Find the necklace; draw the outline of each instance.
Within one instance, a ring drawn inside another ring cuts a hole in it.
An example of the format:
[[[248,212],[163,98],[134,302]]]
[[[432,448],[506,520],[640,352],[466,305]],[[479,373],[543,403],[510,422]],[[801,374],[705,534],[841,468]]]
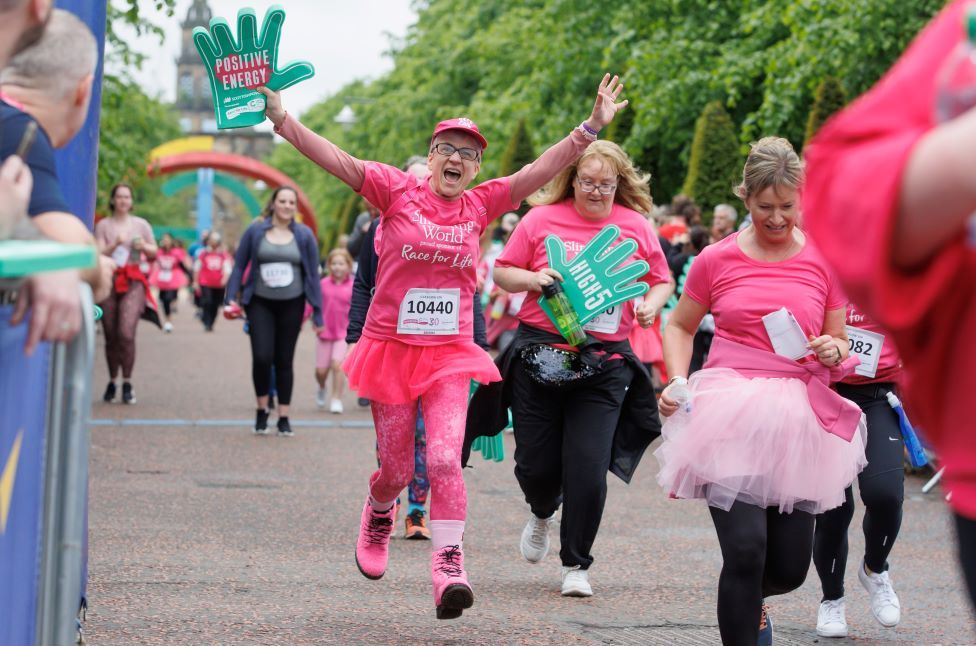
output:
[[[762,262],[772,263],[781,262],[789,258],[793,252],[794,248],[797,246],[798,242],[791,232],[790,244],[785,250],[780,252],[774,257],[770,257],[771,254],[759,243],[758,236],[753,232],[753,242],[761,258],[756,258]]]

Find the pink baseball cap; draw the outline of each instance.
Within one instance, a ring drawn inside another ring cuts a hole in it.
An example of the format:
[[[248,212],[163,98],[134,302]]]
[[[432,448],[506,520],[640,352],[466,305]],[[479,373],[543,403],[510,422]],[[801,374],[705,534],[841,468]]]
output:
[[[472,136],[479,141],[483,149],[488,148],[488,143],[486,139],[480,132],[477,125],[471,120],[465,117],[446,120],[438,123],[433,132],[432,137],[432,141],[440,133],[450,130],[455,130],[462,131]]]

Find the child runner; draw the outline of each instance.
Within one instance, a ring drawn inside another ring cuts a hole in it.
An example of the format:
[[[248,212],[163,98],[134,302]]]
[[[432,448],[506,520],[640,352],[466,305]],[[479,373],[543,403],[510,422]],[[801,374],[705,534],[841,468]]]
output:
[[[326,382],[331,370],[332,378],[330,412],[336,414],[343,413],[342,397],[344,389],[344,376],[341,371],[341,362],[345,358],[347,346],[345,340],[348,324],[353,285],[352,268],[353,263],[351,255],[344,247],[331,250],[327,257],[328,275],[320,280],[324,325],[317,334],[315,375],[318,385],[316,401],[319,408],[326,408]]]
[[[188,277],[191,273],[187,265],[187,259],[185,251],[181,248],[174,245],[174,241],[170,233],[164,233],[160,238],[157,255],[153,263],[149,282],[159,290],[159,299],[163,307],[163,331],[170,334],[174,328],[171,322],[172,304],[177,300],[178,290],[188,284]]]
[[[382,467],[372,475],[361,518],[355,558],[362,573],[373,580],[382,577],[386,570],[395,499],[413,476],[414,440],[418,400],[422,403],[427,434],[427,463],[431,489],[432,577],[437,618],[454,619],[473,604],[473,593],[465,573],[462,542],[467,503],[460,458],[470,380],[493,382],[501,378],[489,355],[471,341],[479,237],[490,221],[513,209],[575,159],[627,102],[615,102],[623,88],[617,77],[604,76],[591,115],[569,135],[516,174],[466,189],[478,172],[487,141],[471,119],[460,118],[439,122],[432,135],[428,157],[430,176],[423,180],[391,166],[358,160],[306,128],[283,110],[278,93],[259,87],[268,98],[266,113],[278,132],[312,160],[344,182],[381,210],[381,223],[376,242],[379,258],[376,287],[361,339],[343,363],[352,387],[371,402]]]

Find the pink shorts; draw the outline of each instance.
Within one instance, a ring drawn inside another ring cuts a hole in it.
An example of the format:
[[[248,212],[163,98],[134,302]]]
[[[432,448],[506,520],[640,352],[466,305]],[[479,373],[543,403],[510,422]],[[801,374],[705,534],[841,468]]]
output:
[[[316,369],[324,369],[330,367],[333,362],[337,362],[341,363],[345,357],[347,349],[347,343],[343,340],[326,340],[318,338],[316,342]]]

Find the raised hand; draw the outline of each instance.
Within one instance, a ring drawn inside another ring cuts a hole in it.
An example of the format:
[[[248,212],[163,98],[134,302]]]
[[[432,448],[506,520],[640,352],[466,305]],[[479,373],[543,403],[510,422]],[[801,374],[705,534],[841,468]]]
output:
[[[276,93],[314,75],[314,68],[308,62],[294,62],[278,70],[278,51],[285,12],[279,5],[270,7],[258,34],[256,13],[251,8],[241,9],[238,14],[238,39],[236,43],[227,21],[222,18],[211,19],[209,30],[199,27],[194,29],[193,40],[208,70],[213,95],[218,128],[245,127],[263,122],[266,98],[254,89],[263,86]]]
[[[650,287],[644,282],[634,282],[649,271],[649,264],[643,260],[623,264],[637,249],[637,243],[631,239],[625,239],[611,248],[612,244],[619,238],[621,231],[616,225],[608,225],[589,241],[571,262],[567,260],[565,243],[555,235],[546,236],[545,244],[550,267],[555,270],[564,278],[562,286],[582,325],[613,306],[630,300],[647,292]],[[547,314],[551,316],[544,298],[540,298],[539,303]]]
[[[629,102],[625,100],[616,102],[624,87],[617,74],[611,78],[609,72],[603,78],[599,86],[593,109],[587,123],[593,129],[599,131],[613,120],[615,114],[627,106]]]

